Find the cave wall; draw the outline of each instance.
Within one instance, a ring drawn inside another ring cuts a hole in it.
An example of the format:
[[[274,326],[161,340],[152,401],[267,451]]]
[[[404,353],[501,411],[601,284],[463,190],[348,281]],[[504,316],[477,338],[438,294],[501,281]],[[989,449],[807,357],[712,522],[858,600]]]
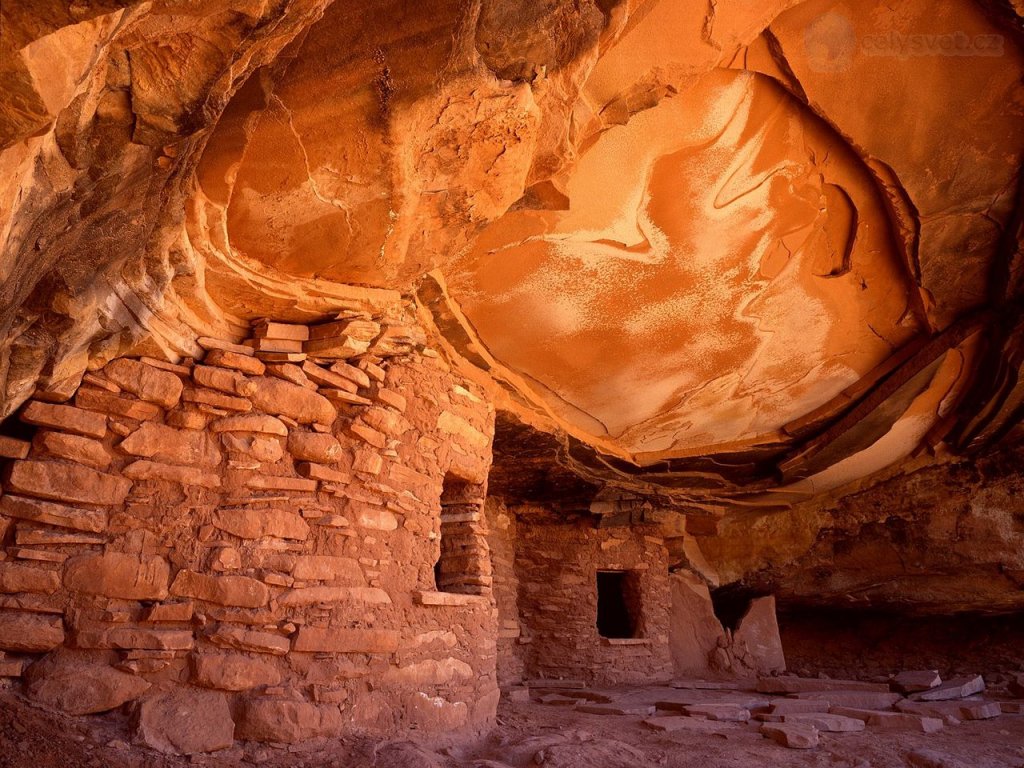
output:
[[[724,518],[712,534],[698,538],[701,550],[721,583],[743,586],[756,593],[775,593],[784,606],[826,606],[840,604],[852,608],[880,608],[914,613],[952,614],[962,612],[1013,613],[1024,607],[1024,444],[1019,435],[973,457],[950,457],[938,464],[926,455],[901,465],[884,477],[842,489],[835,495],[823,495],[780,512],[741,514]]]
[[[22,439],[2,437],[4,492],[0,500],[0,661],[1,672],[39,703],[77,715],[106,710],[137,699],[143,740],[174,752],[174,707],[183,702],[221,736],[285,742],[359,729],[386,732],[447,730],[488,724],[497,704],[494,639],[496,617],[488,578],[477,577],[454,592],[437,591],[434,570],[444,521],[477,557],[487,558],[483,507],[494,411],[473,387],[452,374],[438,358],[416,352],[385,359],[354,358],[336,366],[268,364],[243,353],[214,349],[202,361],[176,365],[121,357],[87,377],[69,405],[32,401],[20,412]],[[457,513],[441,505],[458,488]]]
[[[564,678],[582,680],[596,684],[637,683],[671,679],[672,673],[668,632],[670,608],[668,554],[657,526],[646,524],[599,529],[592,518],[557,518],[539,507],[514,507],[517,518],[515,569],[519,585],[518,608],[526,643],[522,644],[527,677],[534,678]],[[626,571],[636,574],[639,591],[639,637],[618,639],[600,637],[597,626],[598,606],[596,575],[599,570]]]

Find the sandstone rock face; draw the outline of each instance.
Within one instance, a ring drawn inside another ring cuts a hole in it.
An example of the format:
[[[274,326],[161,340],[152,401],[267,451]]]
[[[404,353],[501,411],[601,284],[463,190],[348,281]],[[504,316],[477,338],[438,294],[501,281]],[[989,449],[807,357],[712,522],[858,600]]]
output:
[[[0,442],[0,649],[29,657],[69,645],[94,669],[113,664],[161,685],[140,711],[139,737],[164,752],[215,751],[232,742],[227,689],[242,737],[289,743],[358,727],[444,731],[487,723],[497,701],[495,647],[507,682],[526,674],[614,684],[667,678],[674,672],[784,670],[772,597],[757,601],[731,634],[711,611],[709,586],[775,596],[781,607],[851,604],[923,611],[1014,611],[1024,606],[1019,492],[1024,371],[1024,261],[1021,257],[1021,3],[992,0],[908,0],[895,10],[879,0],[479,2],[332,2],[159,4],[107,0],[97,3],[4,3],[0,29],[0,416],[7,419]],[[765,735],[791,747],[813,747],[825,722],[765,724]],[[597,572],[617,574],[619,626],[600,634]],[[502,529],[480,511],[487,492],[506,510]]]
[[[709,589],[696,575],[688,572],[677,572],[670,577],[671,602],[672,608],[670,616],[669,635],[673,666],[676,675],[683,677],[705,677],[711,668],[711,654],[719,645],[719,640],[724,638],[724,631],[714,612]]]
[[[636,462],[656,486],[723,498],[806,477],[858,456],[846,479],[875,471],[861,454],[899,424],[873,461],[888,464],[912,453],[935,424],[961,448],[1005,425],[1013,375],[994,361],[1019,349],[1019,263],[1013,225],[1024,140],[1017,129],[1023,56],[1009,5],[950,0],[938,11],[918,0],[897,17],[879,5],[812,0],[753,8],[735,0],[708,9],[671,3],[487,4],[467,23],[460,5],[439,0],[409,11],[412,38],[386,24],[366,26],[361,6],[308,0],[297,5],[196,15],[121,3],[35,21],[29,8],[10,13],[3,79],[20,106],[0,118],[6,197],[14,201],[0,223],[5,245],[3,414],[12,413],[37,387],[51,400],[65,400],[90,370],[80,404],[111,409],[136,396],[132,419],[185,399],[228,411],[265,364],[302,366],[308,352],[344,363],[374,348],[386,354],[434,337],[530,424],[589,447],[574,459],[607,481],[617,476],[603,458]],[[328,423],[354,396],[343,367],[311,378],[327,395],[279,378],[258,384],[257,401],[304,423]],[[992,350],[980,355],[971,336],[990,319],[968,315],[988,304],[1013,319],[987,328]],[[183,392],[180,372],[159,364],[214,351]],[[416,295],[428,333],[393,311],[403,294]],[[249,345],[237,345],[241,321],[266,319]],[[889,120],[896,92],[907,118]],[[135,185],[100,184],[99,178],[138,179]],[[955,373],[930,367],[942,356]],[[81,206],[62,203],[73,189]]]

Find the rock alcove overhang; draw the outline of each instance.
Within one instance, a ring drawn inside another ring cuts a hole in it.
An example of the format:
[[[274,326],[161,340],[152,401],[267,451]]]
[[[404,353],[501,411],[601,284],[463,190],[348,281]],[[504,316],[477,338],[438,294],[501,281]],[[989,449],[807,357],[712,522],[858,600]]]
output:
[[[967,451],[997,436],[1017,418],[1021,348],[1019,231],[1022,116],[1020,16],[1002,4],[952,0],[900,4],[836,2],[719,3],[712,9],[665,1],[642,3],[296,3],[284,7],[115,3],[88,13],[55,4],[48,16],[4,8],[10,106],[4,112],[4,237],[5,412],[10,412],[39,385],[60,395],[86,368],[132,350],[173,357],[195,353],[198,334],[240,338],[253,317],[312,320],[346,308],[418,316],[453,362],[488,386],[500,406],[530,428],[556,436],[553,460],[587,480],[700,504],[784,505],[872,473],[912,453],[945,443]]]

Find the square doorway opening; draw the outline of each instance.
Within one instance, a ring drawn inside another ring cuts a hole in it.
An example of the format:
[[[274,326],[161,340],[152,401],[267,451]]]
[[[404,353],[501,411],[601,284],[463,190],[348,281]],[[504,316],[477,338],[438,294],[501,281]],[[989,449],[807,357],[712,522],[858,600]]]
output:
[[[597,571],[597,595],[598,599],[597,626],[598,632],[601,637],[613,639],[641,638],[641,607],[639,581],[639,574],[634,571]]]

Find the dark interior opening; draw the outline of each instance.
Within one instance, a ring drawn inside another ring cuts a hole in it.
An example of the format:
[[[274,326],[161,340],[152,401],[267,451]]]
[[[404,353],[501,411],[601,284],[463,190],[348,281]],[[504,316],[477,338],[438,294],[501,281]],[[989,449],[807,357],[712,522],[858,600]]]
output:
[[[489,593],[491,582],[489,554],[485,537],[479,522],[482,514],[482,493],[480,487],[448,474],[444,481],[441,500],[439,556],[433,567],[434,584],[437,591],[477,595]]]
[[[634,638],[639,636],[639,592],[634,574],[624,571],[597,571],[598,610],[597,615],[597,628],[600,636],[613,639]]]
[[[723,587],[712,591],[711,594],[713,611],[724,628],[735,632],[738,628],[740,622],[750,608],[751,602],[758,595],[746,589],[734,587]]]

